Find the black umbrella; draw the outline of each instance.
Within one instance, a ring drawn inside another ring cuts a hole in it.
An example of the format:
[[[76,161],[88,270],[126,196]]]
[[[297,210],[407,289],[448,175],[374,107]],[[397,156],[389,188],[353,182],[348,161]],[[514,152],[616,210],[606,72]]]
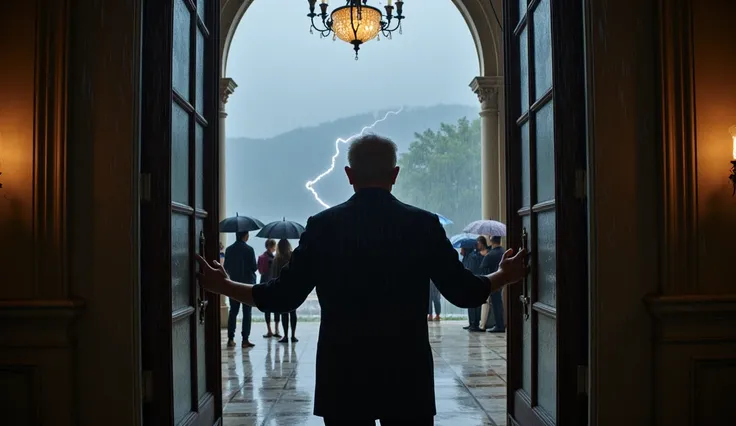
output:
[[[219,223],[219,230],[223,233],[233,233],[254,231],[264,227],[263,223],[257,219],[245,216],[240,216],[236,213],[235,217],[226,218]]]
[[[285,239],[298,239],[305,230],[304,226],[296,222],[288,221],[285,218],[281,221],[272,222],[262,227],[262,228],[256,236],[262,238]]]

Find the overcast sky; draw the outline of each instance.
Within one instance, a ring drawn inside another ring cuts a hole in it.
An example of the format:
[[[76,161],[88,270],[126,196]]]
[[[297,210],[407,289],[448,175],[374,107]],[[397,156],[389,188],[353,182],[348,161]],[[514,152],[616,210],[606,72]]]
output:
[[[244,136],[258,138],[274,136],[295,128],[309,126],[343,117],[395,107],[400,105],[427,106],[443,103],[477,105],[477,99],[468,86],[471,81],[479,72],[479,63],[474,43],[466,22],[451,0],[405,0],[403,34],[395,34],[392,40],[372,40],[361,47],[359,60],[355,62],[351,44],[309,33],[308,2],[301,0],[256,0],[245,13],[232,41],[226,73],[238,86],[226,105],[228,116],[226,128],[228,138]],[[368,4],[382,8],[385,1],[370,0]],[[345,1],[331,0],[331,7],[343,5]]]

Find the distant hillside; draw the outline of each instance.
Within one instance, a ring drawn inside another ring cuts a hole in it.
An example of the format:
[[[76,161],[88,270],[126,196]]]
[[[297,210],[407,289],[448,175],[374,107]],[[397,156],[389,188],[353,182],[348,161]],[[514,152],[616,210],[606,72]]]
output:
[[[340,119],[308,128],[297,129],[269,139],[228,138],[227,142],[226,155],[227,178],[226,183],[228,214],[238,213],[256,217],[266,222],[279,219],[283,216],[304,223],[306,218],[324,209],[305,187],[305,183],[317,176],[328,168],[335,149],[335,140],[340,137],[345,138],[360,131],[365,126],[384,116],[386,110],[376,114],[370,113]],[[406,151],[413,140],[414,132],[422,132],[427,129],[437,129],[441,123],[455,123],[461,117],[476,118],[480,108],[457,105],[438,105],[433,107],[405,108],[401,114],[389,118],[375,127],[372,132],[392,138],[397,144],[400,152]],[[320,181],[315,187],[321,198],[329,205],[340,203],[349,197],[352,192],[342,170],[346,162],[346,145],[340,144],[340,154],[334,172]],[[237,120],[238,116],[230,115],[228,120]],[[254,242],[259,250],[261,244]]]

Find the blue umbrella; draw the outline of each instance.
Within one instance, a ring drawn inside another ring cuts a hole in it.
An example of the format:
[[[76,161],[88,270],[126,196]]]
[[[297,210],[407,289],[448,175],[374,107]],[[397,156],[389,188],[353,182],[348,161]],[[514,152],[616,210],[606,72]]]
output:
[[[305,228],[301,224],[291,221],[287,221],[285,218],[281,221],[271,222],[263,227],[256,237],[264,238],[285,239],[299,239]]]
[[[450,242],[452,243],[453,247],[457,249],[462,248],[470,249],[476,247],[478,235],[466,233],[455,235],[450,238]]]
[[[454,223],[453,221],[446,217],[442,215],[436,213],[442,226],[446,226]]]

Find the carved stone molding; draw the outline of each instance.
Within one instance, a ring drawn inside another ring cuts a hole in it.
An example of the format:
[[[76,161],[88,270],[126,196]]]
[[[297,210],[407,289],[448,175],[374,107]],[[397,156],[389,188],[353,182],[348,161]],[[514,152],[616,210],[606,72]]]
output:
[[[234,91],[238,86],[232,78],[220,78],[220,111],[223,112],[225,111],[225,105],[228,100],[230,95],[234,93]]]
[[[697,247],[697,171],[694,90],[694,59],[692,25],[692,0],[659,0],[659,63],[661,102],[660,106],[662,129],[661,180],[663,196],[661,226],[662,246],[661,255],[662,279],[660,287],[663,294],[686,294],[695,293],[697,282],[697,253],[687,253]]]
[[[499,95],[503,85],[503,76],[494,76],[490,77],[475,77],[469,86],[477,96],[482,107],[482,112],[497,112],[500,110],[499,101]]]

